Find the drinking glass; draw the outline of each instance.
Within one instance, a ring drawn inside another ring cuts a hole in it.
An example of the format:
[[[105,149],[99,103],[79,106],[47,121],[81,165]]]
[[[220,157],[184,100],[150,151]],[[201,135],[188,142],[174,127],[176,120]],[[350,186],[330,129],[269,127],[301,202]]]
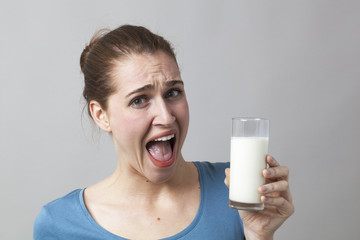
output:
[[[240,117],[232,119],[231,151],[230,158],[230,173],[229,196],[229,206],[234,209],[253,210],[260,210],[264,209],[264,206],[260,199],[260,194],[257,189],[266,182],[263,176],[262,172],[266,167],[266,154],[268,153],[269,131],[269,120],[261,118]]]

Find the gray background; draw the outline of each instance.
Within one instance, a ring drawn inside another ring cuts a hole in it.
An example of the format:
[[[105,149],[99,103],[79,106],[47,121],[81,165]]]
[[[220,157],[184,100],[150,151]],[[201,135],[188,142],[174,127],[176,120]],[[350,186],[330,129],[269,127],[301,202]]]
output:
[[[81,96],[83,82],[79,66],[80,53],[95,31],[104,27],[113,28],[126,23],[143,25],[169,39],[175,46],[187,92],[191,113],[190,128],[183,152],[186,160],[229,161],[231,118],[235,116],[258,116],[269,118],[271,122],[270,153],[291,169],[290,183],[297,211],[277,232],[276,239],[358,239],[360,235],[359,175],[360,121],[360,1],[297,0],[233,1],[63,1],[9,1],[0,3],[0,185],[0,239],[31,239],[33,222],[42,205],[75,189],[91,185],[113,172],[116,162],[115,152],[109,135],[99,133],[89,122]]]

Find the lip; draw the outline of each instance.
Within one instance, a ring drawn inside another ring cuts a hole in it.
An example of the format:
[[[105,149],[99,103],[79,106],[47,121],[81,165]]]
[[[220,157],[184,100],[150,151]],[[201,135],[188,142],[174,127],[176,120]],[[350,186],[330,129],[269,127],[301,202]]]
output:
[[[177,131],[175,130],[168,130],[170,131],[163,132],[154,136],[149,139],[146,143],[150,143],[149,142],[161,137],[167,136],[173,134],[174,134],[176,138]]]
[[[172,155],[170,159],[166,161],[159,161],[153,158],[152,156],[147,149],[146,150],[149,157],[151,161],[155,166],[163,168],[164,167],[168,167],[172,165],[175,159],[176,145],[176,139],[177,131],[175,130],[168,130],[170,131],[163,132],[152,137],[146,142],[146,144],[158,138],[166,136],[173,134],[175,135],[175,140],[172,151]],[[146,146],[144,147],[146,148]]]

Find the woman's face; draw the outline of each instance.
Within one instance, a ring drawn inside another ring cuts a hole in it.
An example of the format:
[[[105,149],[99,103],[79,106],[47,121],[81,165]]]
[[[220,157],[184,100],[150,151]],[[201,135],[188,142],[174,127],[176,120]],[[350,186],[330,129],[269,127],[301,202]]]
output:
[[[171,178],[175,171],[178,164],[182,160],[181,149],[188,129],[189,119],[189,112],[183,84],[178,67],[174,60],[162,51],[154,54],[146,54],[132,55],[115,67],[113,74],[117,89],[116,93],[108,98],[108,108],[106,112],[119,160],[120,169],[128,169],[144,177],[152,182],[163,182]]]

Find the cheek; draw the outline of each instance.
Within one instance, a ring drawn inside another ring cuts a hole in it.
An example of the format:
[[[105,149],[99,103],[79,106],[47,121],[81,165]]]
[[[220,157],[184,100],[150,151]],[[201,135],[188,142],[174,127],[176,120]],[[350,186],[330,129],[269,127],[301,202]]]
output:
[[[177,112],[177,116],[176,117],[181,124],[185,131],[186,133],[189,123],[189,108],[187,102],[188,101],[183,101],[185,102],[178,106]]]
[[[113,136],[116,140],[118,144],[122,146],[126,146],[133,145],[135,141],[137,143],[139,142],[139,138],[141,138],[146,130],[147,126],[146,127],[144,116],[139,115],[135,114],[120,114],[122,115],[114,116],[114,121],[112,125],[112,130]]]

